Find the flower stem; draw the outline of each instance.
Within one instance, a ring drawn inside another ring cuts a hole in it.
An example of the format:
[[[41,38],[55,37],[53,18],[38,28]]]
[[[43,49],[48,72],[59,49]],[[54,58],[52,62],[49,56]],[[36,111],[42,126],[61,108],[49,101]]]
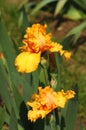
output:
[[[43,67],[44,71],[44,76],[46,85],[49,85],[48,75],[47,71],[47,67]]]
[[[50,125],[51,130],[57,130],[56,123],[55,115],[54,110],[50,117],[50,123],[49,121]]]

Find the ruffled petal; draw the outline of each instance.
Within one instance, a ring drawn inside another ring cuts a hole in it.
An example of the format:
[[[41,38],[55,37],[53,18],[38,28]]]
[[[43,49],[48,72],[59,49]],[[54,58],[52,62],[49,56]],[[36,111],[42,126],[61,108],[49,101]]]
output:
[[[46,86],[45,88],[39,87],[38,90],[39,90],[37,95],[36,93],[32,96],[31,100],[26,103],[26,105],[32,107],[32,110],[28,111],[28,119],[34,122],[39,118],[43,118],[53,110],[56,108],[61,107],[59,108],[64,108],[66,103],[67,103],[69,99],[74,98],[75,94],[75,92],[71,90],[69,90],[66,92],[63,91],[65,90],[58,91],[60,92],[56,92],[51,88],[49,87],[51,86]]]
[[[38,65],[40,62],[40,57],[41,53],[39,53],[41,52],[37,53],[23,52],[21,53],[17,56],[15,61],[15,65],[17,68],[18,72],[27,73],[29,73],[35,71],[37,69]]]
[[[63,46],[58,43],[54,43],[53,41],[50,45],[50,49],[48,49],[52,52],[58,52],[62,51]]]
[[[70,53],[72,52],[64,51],[64,56],[66,60],[69,60],[72,54]]]
[[[42,119],[51,111],[38,110],[33,110],[35,111],[30,110],[28,113],[28,120],[32,121],[30,122],[35,122],[38,118],[42,118]]]
[[[66,60],[70,59],[71,55],[71,53],[65,50],[63,50],[63,46],[58,43],[51,42],[53,43],[50,44],[50,48],[49,51],[52,52],[59,52],[61,56],[63,55],[64,56]]]

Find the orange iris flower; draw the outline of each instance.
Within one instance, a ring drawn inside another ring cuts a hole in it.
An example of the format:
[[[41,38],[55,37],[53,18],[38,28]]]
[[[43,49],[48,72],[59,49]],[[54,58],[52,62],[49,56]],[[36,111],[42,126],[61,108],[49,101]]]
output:
[[[49,113],[56,108],[60,107],[63,108],[64,108],[65,105],[68,100],[74,97],[75,93],[74,91],[70,90],[69,89],[66,93],[62,90],[58,92],[56,92],[51,88],[49,87],[51,86],[47,86],[43,89],[42,87],[38,87],[39,92],[37,93],[39,94],[33,94],[31,100],[27,102],[27,106],[33,107],[32,108],[32,110],[29,110],[28,113],[28,119],[34,122],[39,118],[43,118]]]
[[[65,58],[68,59],[70,58],[71,53],[61,49],[64,47],[58,43],[52,42],[51,37],[52,39],[52,35],[51,33],[47,34],[46,33],[46,27],[48,26],[44,25],[45,26],[38,24],[33,24],[32,27],[28,27],[26,30],[26,35],[25,33],[23,43],[25,45],[19,48],[23,51],[16,57],[15,64],[16,68],[17,67],[18,72],[27,73],[29,73],[34,71],[38,68],[39,62],[40,64],[41,53],[48,50],[51,52],[59,52],[62,56],[63,54]]]

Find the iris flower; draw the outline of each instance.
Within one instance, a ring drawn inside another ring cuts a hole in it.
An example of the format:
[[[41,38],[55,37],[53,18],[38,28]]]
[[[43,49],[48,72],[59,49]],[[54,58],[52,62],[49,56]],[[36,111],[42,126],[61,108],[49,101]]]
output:
[[[65,58],[68,59],[70,58],[71,53],[66,51],[66,50],[61,49],[64,47],[58,43],[52,42],[52,34],[50,33],[47,34],[46,31],[46,27],[48,26],[44,25],[38,24],[33,24],[32,27],[28,27],[26,30],[26,34],[24,35],[23,46],[21,47],[20,48],[22,52],[16,57],[15,61],[15,65],[17,68],[18,72],[27,73],[29,73],[35,71],[37,69],[41,59],[41,54],[46,51],[49,50],[47,51],[54,52],[59,52],[62,56],[63,54]]]
[[[33,94],[31,100],[27,102],[27,106],[33,107],[32,108],[32,109],[28,111],[28,119],[32,121],[33,122],[34,122],[39,118],[43,118],[53,110],[56,108],[61,107],[59,108],[64,108],[65,105],[68,100],[74,97],[75,93],[74,91],[70,90],[68,90],[65,94],[64,90],[58,91],[60,92],[56,92],[51,88],[49,87],[51,86],[47,86],[43,89],[42,87],[38,87],[38,94],[34,93],[36,94]]]

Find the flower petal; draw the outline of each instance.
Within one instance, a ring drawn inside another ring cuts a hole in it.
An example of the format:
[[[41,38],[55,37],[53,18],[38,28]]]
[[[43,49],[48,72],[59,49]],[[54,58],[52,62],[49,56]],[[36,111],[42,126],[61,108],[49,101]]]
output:
[[[35,111],[30,110],[28,113],[28,120],[31,120],[31,122],[35,122],[38,118],[42,118],[42,119],[51,111],[38,110],[33,110]]]
[[[69,99],[73,98],[75,96],[75,92],[71,90],[69,90],[66,92],[63,91],[65,90],[58,91],[60,92],[56,92],[51,88],[49,87],[51,86],[46,86],[45,88],[39,87],[38,88],[39,92],[38,90],[38,94],[33,95],[30,102],[29,100],[26,104],[28,106],[32,107],[32,110],[28,111],[28,119],[34,122],[39,118],[43,118],[53,110],[56,108],[61,107],[59,108],[64,108],[66,103],[67,103]]]
[[[62,52],[62,50],[63,46],[58,43],[56,43],[52,42],[50,45],[50,49],[48,49],[52,52]]]
[[[70,59],[71,55],[71,53],[65,50],[63,50],[63,46],[58,43],[56,43],[52,42],[50,46],[51,46],[49,50],[51,51],[49,52],[59,52],[62,57],[63,54],[66,60]]]
[[[72,52],[64,51],[64,56],[66,60],[69,60],[72,54],[70,53]]]
[[[37,68],[40,61],[40,57],[41,53],[39,53],[41,52],[37,53],[23,52],[21,53],[17,56],[15,61],[15,65],[17,68],[18,72],[20,72],[25,73],[23,72],[28,73],[35,71]]]

